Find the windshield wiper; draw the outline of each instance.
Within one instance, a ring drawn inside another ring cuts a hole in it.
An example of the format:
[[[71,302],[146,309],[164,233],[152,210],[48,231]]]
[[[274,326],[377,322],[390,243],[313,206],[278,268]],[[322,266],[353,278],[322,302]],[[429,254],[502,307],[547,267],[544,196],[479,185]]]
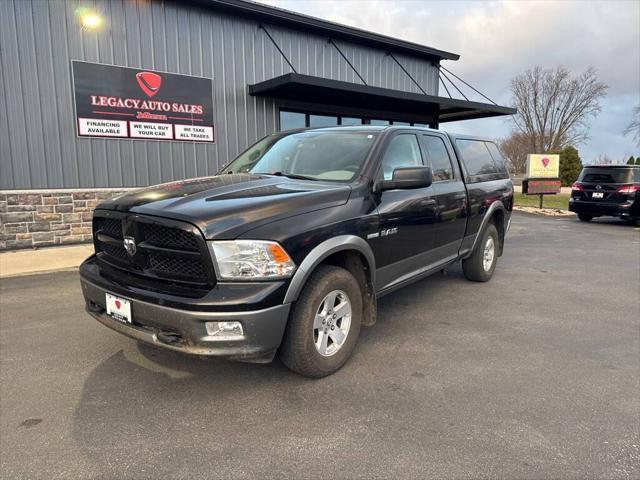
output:
[[[317,181],[318,179],[316,178],[298,174],[291,173],[287,172],[277,171],[278,172],[264,173],[258,173],[256,174],[269,175],[278,176],[282,176],[293,179],[308,180]]]

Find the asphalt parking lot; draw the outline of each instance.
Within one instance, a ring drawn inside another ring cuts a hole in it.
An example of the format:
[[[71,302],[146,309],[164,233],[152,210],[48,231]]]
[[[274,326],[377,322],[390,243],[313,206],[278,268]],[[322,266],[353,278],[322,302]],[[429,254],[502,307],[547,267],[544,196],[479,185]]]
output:
[[[256,365],[193,358],[145,347],[98,324],[84,313],[77,274],[68,272],[2,280],[0,311],[0,436],[2,478],[368,478],[585,478],[638,478],[640,474],[640,230],[611,218],[580,225],[574,218],[546,218],[515,214],[506,249],[492,281],[483,285],[466,281],[458,266],[381,299],[378,325],[364,329],[352,360],[337,374],[321,380],[307,380],[289,372],[282,364]]]

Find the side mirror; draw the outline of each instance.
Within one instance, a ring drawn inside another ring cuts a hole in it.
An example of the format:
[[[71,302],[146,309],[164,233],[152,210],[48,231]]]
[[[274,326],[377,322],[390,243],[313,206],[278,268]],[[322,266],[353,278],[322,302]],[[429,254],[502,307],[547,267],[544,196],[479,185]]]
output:
[[[432,172],[430,167],[422,166],[418,167],[407,167],[397,168],[393,170],[392,180],[386,180],[379,182],[379,190],[406,189],[428,188],[432,183]]]

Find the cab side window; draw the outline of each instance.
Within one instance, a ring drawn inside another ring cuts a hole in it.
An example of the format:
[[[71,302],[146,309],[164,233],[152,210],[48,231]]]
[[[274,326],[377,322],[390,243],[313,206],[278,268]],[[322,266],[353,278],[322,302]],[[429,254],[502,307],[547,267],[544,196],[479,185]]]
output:
[[[451,180],[454,178],[452,164],[444,142],[440,137],[429,135],[423,135],[424,145],[426,146],[427,154],[427,164],[430,165],[434,182]]]
[[[399,134],[391,140],[383,157],[382,164],[382,169],[385,180],[392,180],[393,172],[396,168],[424,166],[417,138],[414,134]]]

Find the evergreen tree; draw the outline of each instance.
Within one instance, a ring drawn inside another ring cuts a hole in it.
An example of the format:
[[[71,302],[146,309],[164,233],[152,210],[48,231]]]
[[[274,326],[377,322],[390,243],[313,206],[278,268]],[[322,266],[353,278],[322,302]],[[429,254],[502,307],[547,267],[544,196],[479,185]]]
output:
[[[637,160],[632,156],[630,156],[627,162],[627,165],[632,165],[636,164]]]
[[[560,151],[559,175],[563,186],[570,186],[576,181],[582,169],[582,163],[577,149],[572,146],[568,146]]]

